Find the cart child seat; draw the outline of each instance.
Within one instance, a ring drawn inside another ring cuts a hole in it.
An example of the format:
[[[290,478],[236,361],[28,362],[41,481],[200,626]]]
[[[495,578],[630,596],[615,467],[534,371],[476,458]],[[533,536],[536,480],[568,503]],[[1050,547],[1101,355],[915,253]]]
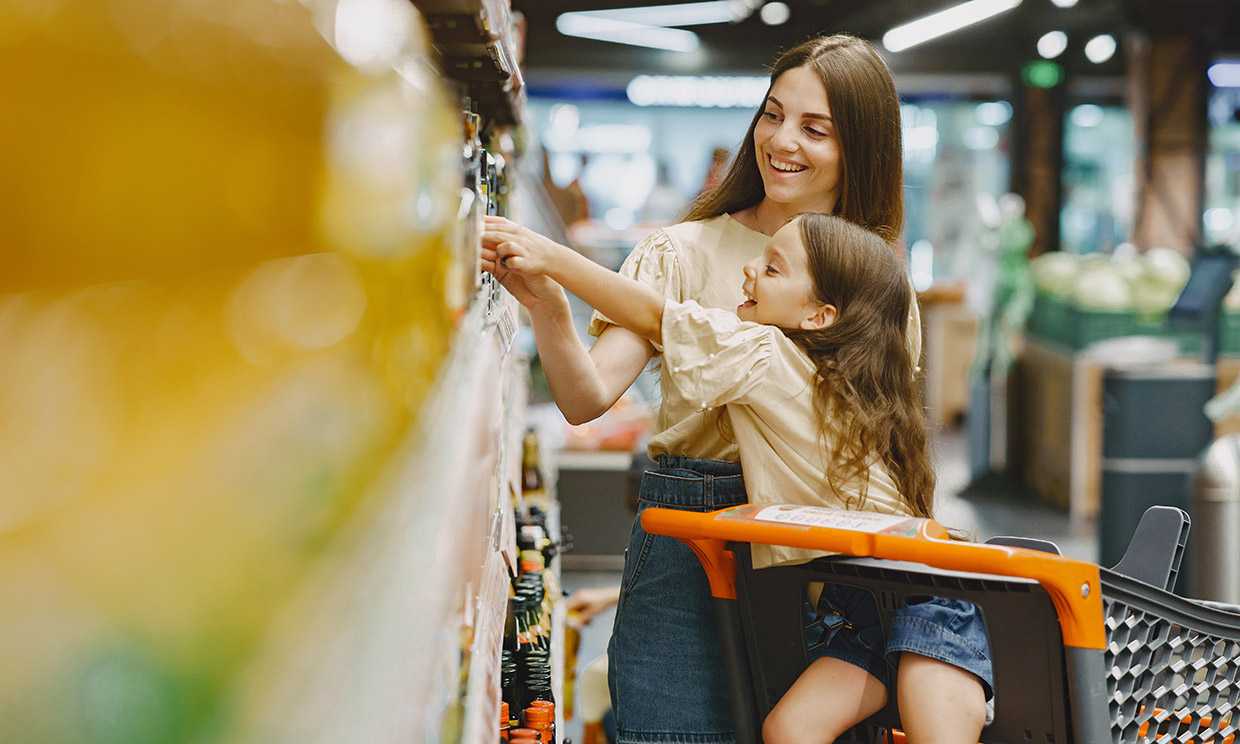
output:
[[[1171,593],[1184,549],[1189,519],[1180,509],[1156,506],[1144,517],[1124,559],[1113,570],[1059,555],[1053,544],[1024,538],[999,538],[989,545],[950,541],[944,528],[930,520],[790,505],[748,505],[706,513],[648,507],[641,516],[644,530],[679,538],[695,551],[708,574],[724,649],[738,743],[759,743],[762,720],[809,663],[802,609],[806,583],[845,584],[873,593],[884,628],[906,598],[933,596],[966,600],[979,606],[986,624],[995,678],[995,715],[980,737],[985,744],[1051,744],[1155,741],[1184,744],[1231,744],[1240,721],[1240,608],[1185,599]],[[754,569],[749,555],[751,542],[819,549],[840,554],[799,565]],[[888,705],[840,739],[845,742],[875,742],[900,727],[896,695],[890,695]]]

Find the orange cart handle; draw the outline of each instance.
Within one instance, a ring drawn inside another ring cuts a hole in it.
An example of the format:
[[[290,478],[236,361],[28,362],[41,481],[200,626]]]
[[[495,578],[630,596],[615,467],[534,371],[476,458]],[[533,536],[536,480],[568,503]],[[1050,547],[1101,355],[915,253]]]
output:
[[[650,507],[642,512],[641,525],[646,532],[679,538],[695,551],[707,572],[714,597],[735,598],[735,558],[724,548],[728,541],[746,542],[821,550],[846,555],[915,562],[942,569],[1033,579],[1046,590],[1056,609],[1065,646],[1103,650],[1106,645],[1099,571],[1095,564],[1030,549],[954,541],[937,521],[926,519],[793,505],[750,504],[707,513]]]

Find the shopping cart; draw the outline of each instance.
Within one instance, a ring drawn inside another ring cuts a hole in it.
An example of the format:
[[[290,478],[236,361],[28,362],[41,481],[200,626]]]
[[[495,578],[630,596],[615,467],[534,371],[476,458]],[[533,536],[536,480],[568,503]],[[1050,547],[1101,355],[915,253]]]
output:
[[[1171,593],[1184,549],[1189,517],[1177,508],[1155,506],[1144,514],[1123,560],[1111,570],[1060,555],[1052,543],[1028,538],[998,538],[984,545],[950,540],[937,521],[787,505],[748,505],[705,513],[649,507],[641,515],[645,531],[679,538],[693,549],[707,570],[722,639],[738,744],[760,743],[761,721],[808,664],[802,604],[807,582],[860,586],[875,596],[884,628],[906,597],[935,596],[968,600],[981,608],[990,641],[995,682],[995,715],[980,737],[984,744],[1044,744],[1146,742],[1189,744],[1232,744],[1240,719],[1240,607],[1187,599]],[[842,554],[799,565],[753,570],[750,558],[751,542],[817,549]],[[895,694],[885,707],[840,739],[841,743],[901,740]]]

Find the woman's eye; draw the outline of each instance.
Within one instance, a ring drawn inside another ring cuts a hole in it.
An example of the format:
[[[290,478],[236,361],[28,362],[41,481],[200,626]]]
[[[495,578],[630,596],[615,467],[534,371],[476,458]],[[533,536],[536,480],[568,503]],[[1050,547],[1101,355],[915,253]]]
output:
[[[764,117],[771,121],[778,121],[779,119],[778,114],[772,111],[767,111],[763,113]]]
[[[827,132],[811,127],[806,127],[805,131],[812,136],[820,137],[824,137],[829,136]]]

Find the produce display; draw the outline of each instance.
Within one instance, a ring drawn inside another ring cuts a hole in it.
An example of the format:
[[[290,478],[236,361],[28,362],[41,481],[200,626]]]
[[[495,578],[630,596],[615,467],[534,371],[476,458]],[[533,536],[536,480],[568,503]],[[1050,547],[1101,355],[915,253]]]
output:
[[[1031,269],[1038,292],[1066,300],[1079,307],[1097,310],[1132,311],[1146,317],[1158,317],[1171,308],[1188,279],[1190,267],[1187,259],[1177,252],[1168,248],[1154,247],[1144,253],[1129,252],[1112,256],[1096,254],[1081,255],[1058,251],[1045,253],[1032,260]]]
[[[1121,336],[1152,336],[1176,339],[1181,353],[1196,354],[1202,347],[1202,334],[1172,329],[1165,319],[1188,281],[1191,264],[1182,254],[1168,248],[1154,247],[1143,253],[1122,249],[1112,256],[1098,254],[1078,255],[1060,251],[1044,253],[1031,261],[1030,267],[1036,292],[1027,332],[1033,337],[1081,350],[1098,341]],[[1240,326],[1232,316],[1240,307],[1240,290],[1233,290],[1225,301],[1219,322],[1219,350],[1224,353],[1240,353]]]

